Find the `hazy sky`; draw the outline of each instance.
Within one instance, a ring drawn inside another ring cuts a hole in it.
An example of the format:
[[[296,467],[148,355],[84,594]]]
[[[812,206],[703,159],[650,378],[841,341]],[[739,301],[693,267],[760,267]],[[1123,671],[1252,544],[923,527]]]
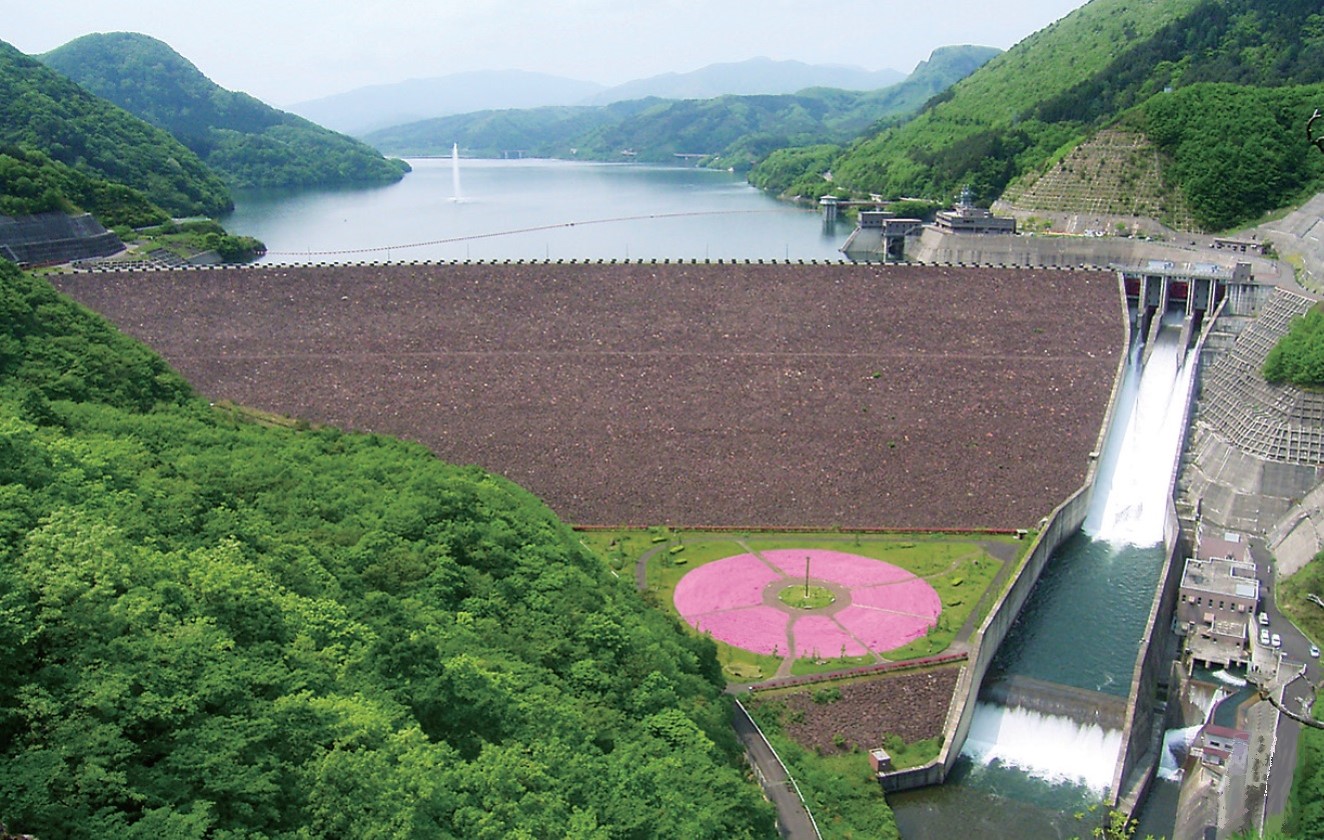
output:
[[[13,4],[0,19],[0,38],[27,54],[42,53],[90,32],[135,31],[162,39],[223,87],[246,92],[279,107],[368,85],[485,69],[522,69],[613,85],[639,78],[760,56],[909,72],[937,46],[974,44],[1006,48],[1084,4],[1085,0],[948,0],[936,3],[895,0],[541,0],[118,0],[43,0]]]

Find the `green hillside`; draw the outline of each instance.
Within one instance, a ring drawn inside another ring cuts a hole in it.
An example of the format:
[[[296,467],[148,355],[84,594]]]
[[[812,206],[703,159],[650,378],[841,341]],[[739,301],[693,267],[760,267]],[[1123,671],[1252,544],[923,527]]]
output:
[[[453,144],[458,144],[466,156],[497,158],[510,151],[519,151],[531,157],[570,157],[582,137],[604,125],[614,125],[629,119],[652,105],[654,100],[637,100],[604,106],[548,106],[525,109],[488,110],[423,120],[372,132],[364,136],[365,141],[391,154],[407,156],[427,156],[450,155]],[[620,159],[618,149],[613,159]]]
[[[484,112],[433,119],[373,132],[364,139],[394,154],[433,155],[449,154],[453,142],[471,156],[493,157],[517,149],[530,156],[620,161],[627,150],[634,161],[674,162],[676,155],[700,155],[723,167],[745,169],[778,148],[802,143],[847,142],[879,122],[916,110],[927,100],[999,53],[993,48],[962,46],[939,49],[905,81],[878,91],[849,91],[821,88],[785,95],[736,95],[690,100],[643,99],[596,107],[564,107]]]
[[[57,180],[75,177],[85,179],[84,200],[88,191],[115,191],[118,184],[136,191],[152,203],[175,215],[218,215],[233,207],[225,184],[193,153],[164,131],[85,91],[72,81],[0,41],[0,144],[15,150],[42,153],[61,167],[74,170],[79,176],[51,175]],[[77,204],[79,197],[71,195],[63,198]]]
[[[419,837],[734,838],[775,836],[771,809],[742,770],[711,642],[682,633],[673,620],[650,608],[536,498],[494,475],[441,463],[421,447],[387,438],[252,422],[198,399],[154,354],[54,292],[49,285],[0,262],[0,820],[12,830],[53,838],[160,837]]]
[[[803,170],[797,183],[812,183],[830,169],[835,191],[921,197],[948,201],[967,184],[983,204],[997,198],[1012,179],[1052,164],[1095,130],[1113,125],[1130,110],[1142,106],[1151,117],[1157,112],[1145,105],[1151,98],[1198,84],[1221,83],[1253,87],[1304,85],[1324,81],[1324,20],[1317,3],[1299,0],[1268,3],[1245,0],[1096,0],[1028,38],[930,102],[918,118],[857,143],[821,171]],[[1248,216],[1225,205],[1197,207],[1200,224],[1215,228]],[[1191,168],[1180,165],[1164,174],[1183,192],[1190,186]],[[1273,185],[1295,197],[1305,186],[1297,181]],[[1157,143],[1166,152],[1175,153],[1166,139]],[[1247,122],[1258,123],[1259,117],[1246,113]]]
[[[91,213],[107,226],[142,227],[168,221],[168,214],[148,200],[137,190],[90,175],[54,160],[44,153],[14,145],[0,146],[0,215],[17,216],[55,211],[69,213],[84,211]]]
[[[96,94],[172,134],[235,187],[262,187],[386,183],[399,180],[409,167],[401,161],[387,160],[368,145],[271,107],[250,96],[220,88],[165,43],[133,32],[86,35],[40,57],[43,62]]]

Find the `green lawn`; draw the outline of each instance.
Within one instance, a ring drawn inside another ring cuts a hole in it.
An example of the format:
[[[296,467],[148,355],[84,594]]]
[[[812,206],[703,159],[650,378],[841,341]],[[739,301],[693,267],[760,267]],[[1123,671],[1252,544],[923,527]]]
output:
[[[1033,542],[1002,535],[972,534],[871,534],[832,532],[797,533],[775,532],[684,532],[658,527],[648,529],[582,531],[580,536],[585,545],[600,555],[618,574],[634,576],[640,558],[647,558],[646,595],[659,606],[676,614],[673,603],[674,588],[683,576],[696,567],[737,554],[778,549],[820,549],[846,552],[890,563],[925,579],[937,592],[944,608],[937,624],[928,635],[885,656],[892,661],[935,655],[947,649],[972,615],[980,621],[998,593],[988,592],[1003,563],[986,550],[985,543],[1016,544],[1018,561]],[[762,656],[717,642],[719,659],[731,682],[750,682],[773,677],[782,661],[780,657]],[[795,675],[830,672],[874,663],[877,658],[867,656],[813,660],[805,657],[792,662],[791,671]]]

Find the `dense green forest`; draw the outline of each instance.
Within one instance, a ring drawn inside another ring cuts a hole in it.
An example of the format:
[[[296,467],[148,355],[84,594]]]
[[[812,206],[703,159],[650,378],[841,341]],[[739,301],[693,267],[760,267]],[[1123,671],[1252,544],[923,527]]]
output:
[[[364,139],[394,154],[435,155],[447,154],[457,142],[467,155],[498,158],[503,151],[520,150],[530,156],[595,160],[622,160],[622,151],[630,150],[633,161],[674,162],[676,154],[706,156],[711,164],[743,171],[779,148],[798,144],[848,141],[884,121],[899,118],[999,54],[994,48],[963,46],[938,49],[903,82],[877,91],[849,91],[821,88],[783,95],[734,95],[692,100],[644,99],[597,107],[562,107],[482,112],[428,120],[374,132]]]
[[[0,821],[43,838],[202,837],[774,837],[772,812],[741,768],[712,645],[646,605],[534,497],[495,475],[439,462],[417,444],[326,429],[259,426],[199,399],[158,357],[59,295],[45,282],[0,265]]]
[[[141,227],[166,222],[169,214],[147,200],[138,190],[90,175],[54,160],[44,153],[14,145],[0,145],[0,215],[14,216],[56,211],[69,213],[81,210],[91,213],[107,226]]]
[[[1287,818],[1284,825],[1284,836],[1298,840],[1324,840],[1324,731],[1301,726],[1298,759],[1293,778],[1293,784]],[[1315,562],[1324,561],[1323,557],[1316,557]]]
[[[820,180],[830,170],[836,192],[950,199],[968,185],[982,204],[997,198],[1011,179],[1052,162],[1089,133],[1112,122],[1166,91],[1210,83],[1268,88],[1324,82],[1324,16],[1312,0],[1288,0],[1270,5],[1256,0],[1166,0],[1162,2],[1096,0],[1028,38],[931,101],[914,120],[884,130],[851,146],[824,167],[818,157],[800,176],[766,176],[766,182],[791,191]],[[1218,150],[1230,150],[1234,161],[1219,161],[1214,168],[1224,173],[1242,168],[1231,143],[1211,136],[1201,162],[1170,145],[1167,149],[1180,157],[1173,179],[1194,193],[1203,222],[1213,228],[1254,217],[1255,211],[1235,204],[1255,187],[1237,184],[1222,197],[1211,195],[1210,184],[1191,184]],[[1275,187],[1281,207],[1305,191],[1315,171],[1285,164]],[[1219,106],[1237,106],[1236,113],[1204,115],[1223,118],[1222,126],[1245,121],[1255,132],[1268,126],[1253,110],[1262,103],[1249,99],[1219,101]],[[1156,104],[1150,116],[1160,122],[1171,105]],[[787,156],[771,158],[766,166],[787,167]]]
[[[164,131],[85,91],[72,81],[0,41],[0,144],[29,152],[36,151],[94,181],[124,185],[142,194],[149,202],[176,216],[217,215],[232,208],[227,186],[197,156]]]
[[[204,160],[233,187],[272,187],[395,182],[409,169],[403,161],[386,159],[366,144],[321,127],[300,117],[273,108],[250,96],[222,89],[162,41],[134,33],[101,33],[84,36],[40,57],[41,61],[96,94],[169,133]]]
[[[1169,159],[1165,170],[1180,186],[1187,203],[1204,230],[1223,230],[1255,219],[1279,207],[1299,203],[1324,187],[1324,158],[1305,140],[1304,127],[1315,107],[1324,103],[1324,84],[1272,88],[1240,86],[1227,83],[1202,83],[1155,96],[1125,120],[1135,122]]]
[[[1290,384],[1309,387],[1324,387],[1324,310],[1317,305],[1303,317],[1294,320],[1288,332],[1270,351],[1266,358],[1262,372],[1268,382],[1276,384]]]

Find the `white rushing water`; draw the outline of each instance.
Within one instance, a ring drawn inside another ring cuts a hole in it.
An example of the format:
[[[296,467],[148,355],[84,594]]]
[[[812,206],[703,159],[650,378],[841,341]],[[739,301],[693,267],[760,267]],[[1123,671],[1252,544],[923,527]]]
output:
[[[1017,707],[1006,707],[995,704],[978,703],[963,752],[980,765],[1000,764],[1013,766],[1047,782],[1082,785],[1100,793],[1108,789],[1112,782],[1115,760],[1121,746],[1121,733],[1095,724],[1082,724],[1065,717],[1044,714]]]
[[[1089,511],[1082,529],[1089,537],[1110,547],[1107,563],[1124,547],[1161,545],[1173,474],[1179,457],[1194,366],[1180,344],[1179,329],[1165,323],[1141,368],[1141,347],[1135,347],[1129,372],[1120,391]],[[1111,786],[1121,745],[1121,733],[1062,717],[981,703],[977,706],[963,752],[980,764],[1012,765],[1033,777],[1053,783],[1075,783],[1102,794]],[[1111,644],[1111,639],[1090,639],[1086,633],[1080,637],[1080,644]],[[1173,749],[1183,749],[1180,735],[1174,735]]]
[[[1166,730],[1164,738],[1164,748],[1160,760],[1160,765],[1157,771],[1159,778],[1170,781],[1180,781],[1182,777],[1182,765],[1202,727],[1200,724],[1188,727]]]
[[[1115,448],[1110,449],[1111,462],[1102,464],[1084,529],[1093,538],[1117,545],[1154,545],[1162,542],[1166,509],[1169,503],[1172,475],[1179,456],[1185,425],[1185,416],[1194,367],[1180,343],[1180,329],[1164,325],[1141,372],[1133,406],[1127,413],[1119,413],[1118,422],[1125,422]]]

